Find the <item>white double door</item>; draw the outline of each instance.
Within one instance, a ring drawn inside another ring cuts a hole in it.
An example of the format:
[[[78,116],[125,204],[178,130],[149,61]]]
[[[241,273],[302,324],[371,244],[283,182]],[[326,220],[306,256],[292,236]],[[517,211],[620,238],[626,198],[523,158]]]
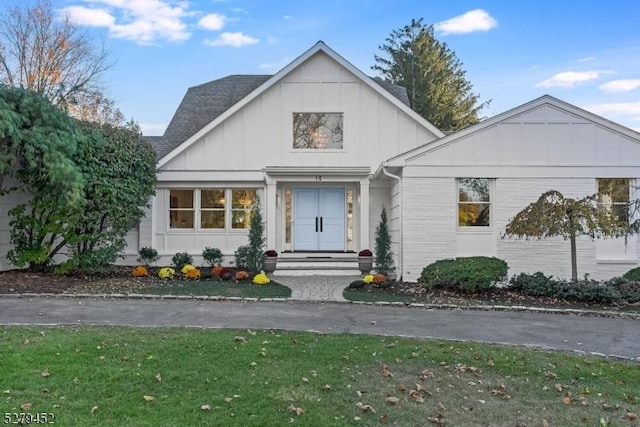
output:
[[[345,188],[294,188],[293,208],[294,212],[294,251],[345,251]]]

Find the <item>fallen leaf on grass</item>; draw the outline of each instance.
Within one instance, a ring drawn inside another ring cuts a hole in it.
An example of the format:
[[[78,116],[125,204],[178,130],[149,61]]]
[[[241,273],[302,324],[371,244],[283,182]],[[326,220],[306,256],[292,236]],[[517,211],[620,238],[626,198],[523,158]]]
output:
[[[155,397],[149,395],[145,395],[144,394],[143,399],[148,402],[156,400],[155,399]]]
[[[627,419],[632,421],[638,419],[638,415],[636,413],[632,412],[627,412],[626,415]]]
[[[427,392],[427,389],[423,385],[416,383],[416,391],[421,392]]]
[[[445,423],[445,418],[438,414],[434,417],[428,417],[427,420],[432,423],[435,424],[440,425],[444,425]]]
[[[45,368],[41,373],[41,377],[49,377],[50,375],[50,374],[47,368]]]
[[[550,371],[546,371],[545,374],[546,377],[550,379],[556,379],[558,375]]]
[[[224,397],[224,402],[229,403],[231,403],[233,400],[234,399],[230,397],[226,397],[225,399]]]
[[[382,375],[386,377],[393,377],[393,375],[390,371],[387,365],[383,365],[383,370]]]
[[[367,404],[363,404],[362,402],[357,402],[356,405],[358,408],[364,412],[365,412],[369,411],[373,413],[377,412],[374,410],[374,408]]]
[[[554,388],[559,392],[562,392],[563,391],[563,387],[562,384],[555,384]]]
[[[390,396],[385,399],[387,403],[388,403],[392,405],[398,405],[398,404],[400,401],[400,399],[396,397],[392,396]]]
[[[239,342],[246,342],[246,339],[244,337],[240,336],[235,336],[234,339],[234,341]]]
[[[160,373],[156,374],[155,377],[156,381],[160,382],[161,380],[162,382],[162,378]]]
[[[491,359],[490,358],[487,362],[487,365],[491,367],[494,367],[495,365],[494,361]]]
[[[200,409],[203,410],[210,410],[212,409],[210,405],[206,404],[202,405],[201,405]]]
[[[331,390],[331,386],[327,384],[323,386],[322,389],[324,391],[329,391]]]
[[[389,422],[389,418],[388,414],[383,414],[379,417],[379,421],[382,423],[387,423]]]
[[[442,403],[438,403],[438,407],[441,411],[445,411],[446,409],[445,405]]]
[[[292,412],[296,413],[297,416],[303,415],[305,411],[303,408],[299,407],[297,407],[292,404],[287,409]]]
[[[309,381],[306,377],[302,377],[302,382],[304,383],[308,383]]]
[[[93,414],[98,410],[98,406],[93,406],[90,411],[91,414]]]
[[[30,411],[33,405],[32,403],[26,402],[27,403],[23,403],[20,407],[23,411]]]
[[[567,396],[562,398],[562,402],[566,405],[570,405],[572,401],[571,397],[570,397]]]
[[[543,419],[543,427],[550,427],[550,426],[549,422],[545,419]]]

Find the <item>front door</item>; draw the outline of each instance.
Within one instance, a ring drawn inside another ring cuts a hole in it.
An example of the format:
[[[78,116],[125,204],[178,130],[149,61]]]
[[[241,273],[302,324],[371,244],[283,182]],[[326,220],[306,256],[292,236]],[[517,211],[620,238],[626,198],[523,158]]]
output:
[[[345,247],[345,193],[344,188],[295,188],[293,205],[294,215],[294,250],[301,251],[343,251]]]

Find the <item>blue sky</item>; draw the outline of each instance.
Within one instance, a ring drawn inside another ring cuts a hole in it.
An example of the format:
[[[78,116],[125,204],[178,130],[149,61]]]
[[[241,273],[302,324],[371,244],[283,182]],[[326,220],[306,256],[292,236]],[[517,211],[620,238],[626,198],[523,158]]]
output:
[[[640,2],[632,0],[554,0],[518,1],[325,0],[319,1],[209,0],[53,0],[54,8],[61,13],[68,13],[91,33],[104,38],[113,66],[105,77],[108,93],[127,117],[139,121],[146,135],[161,135],[188,87],[233,74],[274,74],[321,39],[366,74],[373,75],[374,56],[391,32],[410,23],[412,19],[423,18],[425,23],[435,25],[437,38],[457,54],[475,93],[492,104],[482,114],[489,116],[505,111],[544,94],[552,95],[636,130],[640,130]]]

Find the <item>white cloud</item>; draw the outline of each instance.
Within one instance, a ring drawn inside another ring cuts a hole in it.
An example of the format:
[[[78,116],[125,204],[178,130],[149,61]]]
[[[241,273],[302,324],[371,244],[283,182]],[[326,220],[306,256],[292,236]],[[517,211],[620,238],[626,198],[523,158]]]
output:
[[[226,46],[239,47],[253,44],[257,43],[259,39],[251,37],[240,32],[225,32],[220,34],[218,38],[214,40],[206,39],[205,44],[212,46]]]
[[[487,31],[497,26],[497,21],[482,9],[475,9],[445,21],[434,24],[434,29],[440,33],[445,35],[450,34],[460,34],[481,31]]]
[[[598,88],[606,92],[613,93],[622,92],[626,92],[634,90],[640,88],[640,79],[621,79],[617,80],[614,80],[601,85]]]
[[[226,21],[226,16],[215,13],[211,13],[213,14],[208,14],[202,17],[198,22],[198,26],[204,29],[209,30],[218,31],[222,29]]]
[[[591,56],[592,57],[587,57],[579,59],[578,58],[578,62],[588,62],[592,61],[596,59],[595,57]]]
[[[600,115],[629,116],[633,116],[636,120],[640,119],[640,101],[636,102],[616,103],[608,103],[596,104],[589,106],[583,107],[587,110]]]
[[[177,2],[174,7],[170,2],[159,0],[83,0],[93,7],[77,6],[72,6],[62,9],[62,13],[67,13],[80,25],[104,27],[108,29],[110,36],[134,41],[140,44],[151,44],[163,39],[173,42],[185,41],[192,35],[187,30],[187,24],[183,21],[191,14],[186,11],[188,7],[188,2]]]
[[[99,27],[109,27],[115,23],[115,18],[105,10],[101,9],[88,8],[83,6],[70,6],[61,10],[62,13],[69,15],[71,19],[81,25]]]
[[[558,73],[547,79],[535,85],[537,87],[558,87],[571,88],[579,84],[598,79],[601,75],[613,73],[610,71],[597,71],[593,70],[591,71],[584,71],[582,72],[570,71]]]
[[[260,64],[259,67],[260,69],[271,70],[278,70],[283,68],[291,62],[291,58],[285,58],[277,62],[267,63]]]

